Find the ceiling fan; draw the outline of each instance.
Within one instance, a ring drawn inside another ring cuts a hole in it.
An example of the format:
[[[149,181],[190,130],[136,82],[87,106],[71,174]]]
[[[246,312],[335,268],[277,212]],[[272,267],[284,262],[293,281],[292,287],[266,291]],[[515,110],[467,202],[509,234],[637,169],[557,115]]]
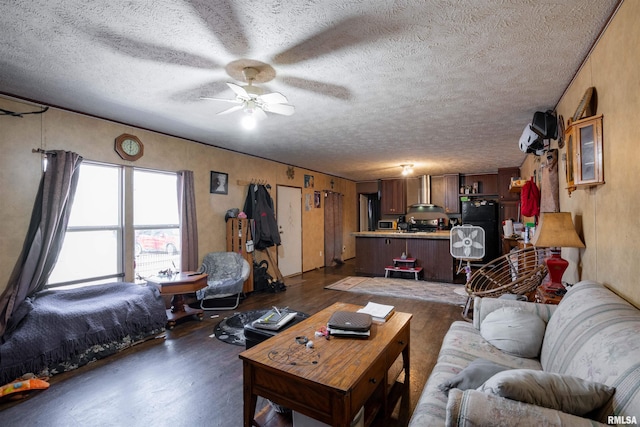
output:
[[[257,68],[251,67],[246,67],[241,70],[243,75],[248,84],[245,86],[241,86],[235,83],[227,82],[228,87],[235,93],[236,97],[233,99],[219,98],[201,97],[201,99],[221,101],[237,104],[216,114],[221,115],[232,113],[241,110],[254,120],[261,120],[267,118],[267,112],[288,116],[292,115],[296,108],[292,105],[288,104],[288,99],[282,94],[277,92],[263,93],[262,89],[252,84],[260,72]]]

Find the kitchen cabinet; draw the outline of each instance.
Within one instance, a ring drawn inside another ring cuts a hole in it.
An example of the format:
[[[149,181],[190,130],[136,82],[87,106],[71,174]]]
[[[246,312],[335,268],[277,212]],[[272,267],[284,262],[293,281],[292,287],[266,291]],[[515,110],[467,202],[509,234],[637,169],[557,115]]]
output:
[[[356,239],[356,252],[355,273],[376,276],[383,276],[385,272],[385,267],[391,264],[393,258],[401,257],[402,253],[406,253],[406,239],[402,238],[374,237],[360,237]]]
[[[404,179],[394,179],[390,180],[381,180],[380,184],[381,190],[381,213],[384,215],[402,215],[406,213],[407,204],[406,199],[406,183]]]
[[[417,265],[423,268],[423,276],[424,280],[429,280],[443,282],[453,283],[455,278],[455,259],[451,256],[449,246],[451,242],[447,239],[407,239],[407,255],[413,258],[417,259]]]
[[[398,258],[404,251],[410,258],[415,258],[418,266],[423,268],[423,279],[442,282],[453,283],[456,275],[456,263],[450,253],[449,246],[450,239],[446,238],[391,237],[356,237],[356,249],[355,274],[381,276],[385,275],[385,267],[392,264],[393,258]]]
[[[460,174],[444,174],[444,202],[443,206],[446,214],[459,214],[460,212],[459,187],[460,188]]]

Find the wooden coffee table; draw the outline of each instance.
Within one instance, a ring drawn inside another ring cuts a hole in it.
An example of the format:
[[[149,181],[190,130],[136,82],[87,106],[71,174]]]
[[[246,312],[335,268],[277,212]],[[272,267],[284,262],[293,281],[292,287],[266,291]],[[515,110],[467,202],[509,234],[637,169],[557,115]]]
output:
[[[373,324],[370,337],[366,339],[333,337],[329,341],[322,337],[316,338],[313,333],[325,325],[335,311],[355,311],[362,306],[343,303],[336,303],[269,339],[243,352],[239,356],[243,361],[244,393],[244,427],[260,425],[254,420],[257,400],[260,396],[329,425],[339,427],[348,427],[361,408],[365,406],[365,425],[369,425],[381,411],[385,419],[389,417],[396,401],[409,386],[410,359],[410,324],[411,314],[397,312],[384,324]],[[389,377],[389,369],[402,353],[403,383]],[[304,342],[303,336],[314,341],[314,347],[310,349],[299,342]]]
[[[177,320],[187,316],[197,316],[199,320],[203,320],[204,314],[203,309],[196,309],[184,304],[184,294],[188,293],[192,293],[207,286],[207,281],[208,275],[191,272],[183,272],[170,276],[153,276],[146,279],[148,284],[157,286],[161,295],[172,295],[171,303],[172,307],[167,310],[167,328],[172,329],[175,325]]]

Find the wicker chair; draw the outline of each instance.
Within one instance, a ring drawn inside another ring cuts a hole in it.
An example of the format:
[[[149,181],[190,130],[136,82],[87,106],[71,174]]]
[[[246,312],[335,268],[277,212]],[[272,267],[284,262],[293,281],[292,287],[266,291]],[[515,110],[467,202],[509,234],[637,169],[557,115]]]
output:
[[[240,254],[233,252],[213,252],[205,255],[202,266],[200,268],[199,272],[208,273],[207,287],[196,292],[196,296],[201,301],[200,305],[203,310],[230,310],[238,307],[243,289],[243,285],[250,273],[250,265]],[[233,296],[235,296],[235,302],[230,306],[221,307],[217,306],[206,306],[204,301]]]
[[[463,311],[464,320],[471,320],[469,313],[472,309],[474,297],[480,297],[497,298],[505,294],[526,295],[534,291],[542,282],[547,273],[547,268],[544,261],[546,252],[544,248],[529,247],[508,253],[486,264],[472,274],[465,286],[468,298]]]

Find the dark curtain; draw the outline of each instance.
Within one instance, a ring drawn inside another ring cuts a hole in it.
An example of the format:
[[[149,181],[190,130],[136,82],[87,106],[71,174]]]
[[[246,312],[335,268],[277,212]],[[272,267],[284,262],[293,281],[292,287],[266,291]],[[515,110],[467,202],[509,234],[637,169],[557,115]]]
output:
[[[188,171],[184,170],[178,172],[178,178],[177,183],[178,189],[178,204],[180,211],[181,235],[181,271],[196,271],[199,267],[198,240],[197,221],[193,171]]]
[[[343,263],[342,255],[343,239],[343,229],[342,208],[343,198],[342,194],[328,191],[325,195],[324,222],[324,234],[325,266],[329,266]]]
[[[43,289],[55,265],[62,246],[77,185],[80,165],[83,158],[76,153],[61,151],[52,151],[47,153],[47,167],[42,176],[35,202],[28,231],[22,251],[9,279],[8,283],[0,299],[0,336],[4,335],[8,323],[12,315],[27,297]]]

